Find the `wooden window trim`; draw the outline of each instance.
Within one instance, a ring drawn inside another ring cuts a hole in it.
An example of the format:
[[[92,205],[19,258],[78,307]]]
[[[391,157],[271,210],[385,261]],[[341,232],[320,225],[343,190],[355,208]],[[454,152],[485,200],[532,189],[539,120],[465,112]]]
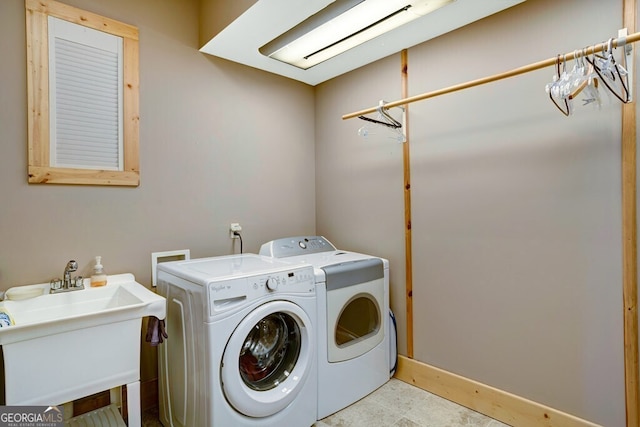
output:
[[[139,175],[139,52],[138,31],[136,27],[91,13],[51,0],[25,0],[26,15],[28,122],[28,183],[138,186],[140,181]],[[124,56],[123,71],[123,105],[124,167],[122,171],[50,167],[49,102],[48,15],[80,25],[101,31],[123,38],[123,52]]]

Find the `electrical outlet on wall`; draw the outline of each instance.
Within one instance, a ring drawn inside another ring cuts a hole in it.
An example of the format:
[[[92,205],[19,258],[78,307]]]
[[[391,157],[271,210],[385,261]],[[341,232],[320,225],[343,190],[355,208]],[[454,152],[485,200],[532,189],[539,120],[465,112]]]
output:
[[[236,239],[240,237],[234,233],[240,233],[242,229],[239,223],[231,223],[230,226],[229,231],[229,235],[231,239]]]

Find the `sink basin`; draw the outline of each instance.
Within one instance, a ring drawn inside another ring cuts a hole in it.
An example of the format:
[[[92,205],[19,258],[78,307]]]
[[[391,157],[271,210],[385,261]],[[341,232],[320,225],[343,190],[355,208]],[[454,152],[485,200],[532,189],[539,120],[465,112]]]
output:
[[[43,289],[42,295],[32,298],[14,301],[10,300],[1,303],[13,317],[14,325],[6,328],[0,328],[0,345],[53,334],[75,329],[82,329],[106,323],[111,323],[134,318],[149,316],[165,318],[165,299],[136,282],[132,274],[109,275],[107,286],[90,288],[89,279],[85,279],[85,289],[66,293],[48,294],[49,284],[22,286],[18,289],[26,291],[33,289]]]
[[[29,288],[43,288],[43,294],[32,298],[1,302],[14,319],[14,325],[0,328],[0,341],[4,358],[4,372],[6,405],[56,405],[125,384],[136,384],[139,380],[139,366],[142,318],[150,315],[164,320],[166,313],[166,300],[137,282],[132,274],[108,275],[108,283],[105,287],[91,288],[87,278],[83,290],[48,295],[49,283],[22,287],[28,294]]]

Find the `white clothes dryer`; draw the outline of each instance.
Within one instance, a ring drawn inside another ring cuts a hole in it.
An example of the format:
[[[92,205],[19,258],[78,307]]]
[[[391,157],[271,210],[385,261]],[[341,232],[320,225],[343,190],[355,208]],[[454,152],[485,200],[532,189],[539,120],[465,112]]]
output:
[[[162,263],[157,266],[158,290],[167,300],[166,328],[169,338],[159,347],[160,385],[160,419],[165,427],[249,427],[278,426],[309,427],[316,421],[317,405],[317,339],[315,334],[316,304],[313,268],[308,265],[292,264],[254,254],[236,255]]]
[[[275,240],[262,245],[259,254],[296,263],[303,262],[313,265],[317,292],[318,316],[318,420],[334,413],[357,401],[377,389],[390,379],[391,347],[395,348],[395,341],[390,343],[389,288],[389,260],[369,255],[339,250],[322,236],[301,236]]]

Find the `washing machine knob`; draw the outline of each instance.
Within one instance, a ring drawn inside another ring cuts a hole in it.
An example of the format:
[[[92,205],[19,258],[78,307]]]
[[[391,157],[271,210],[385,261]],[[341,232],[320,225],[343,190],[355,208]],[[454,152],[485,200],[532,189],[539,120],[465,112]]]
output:
[[[277,278],[270,277],[272,278],[267,279],[266,283],[265,283],[268,290],[273,291],[275,291],[278,287],[278,282]]]

